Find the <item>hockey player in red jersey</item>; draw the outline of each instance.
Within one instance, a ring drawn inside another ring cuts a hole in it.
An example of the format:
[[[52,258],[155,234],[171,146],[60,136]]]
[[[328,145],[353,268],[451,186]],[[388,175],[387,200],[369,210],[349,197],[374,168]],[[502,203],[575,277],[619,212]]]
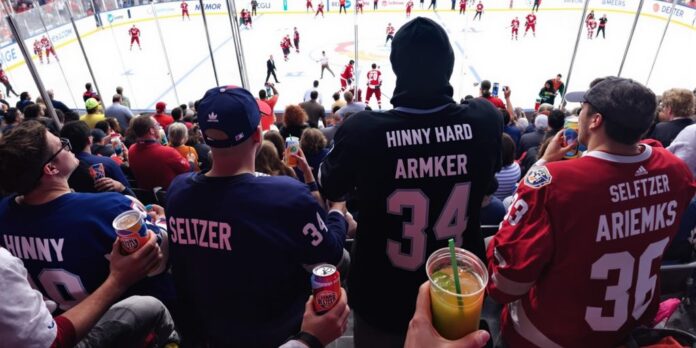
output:
[[[359,13],[362,14],[363,14],[363,10],[364,4],[363,0],[357,0],[356,7],[357,5],[357,11],[361,12]]]
[[[390,22],[388,25],[386,29],[386,34],[385,47],[389,41],[394,39],[395,29]]]
[[[288,61],[288,57],[290,53],[290,49],[292,46],[289,36],[290,35],[286,35],[281,41],[280,45],[283,52],[285,62],[286,61]]]
[[[409,0],[406,5],[406,17],[409,18],[410,18],[412,9],[414,5],[414,4],[412,0]]]
[[[180,5],[182,13],[182,20],[184,20],[184,16],[190,20],[190,18],[188,8],[188,3],[184,0],[182,0],[181,4]]]
[[[43,64],[43,51],[41,43],[37,40],[35,40],[33,44],[33,53],[37,55],[39,59],[41,64]]]
[[[479,2],[476,6],[476,12],[474,17],[473,20],[476,20],[477,16],[479,18],[479,22],[482,18],[482,14],[484,9],[484,6],[480,0]]]
[[[351,59],[344,69],[340,76],[341,91],[345,91],[348,86],[352,84],[352,82],[354,75],[354,60]]]
[[[595,18],[594,10],[591,10],[589,14],[586,16],[585,20],[585,24],[589,32],[589,22]]]
[[[587,23],[588,40],[589,39],[593,39],[594,35],[594,30],[596,29],[597,25],[597,21],[594,19],[590,19]]]
[[[536,15],[534,13],[530,13],[530,14],[526,16],[525,29],[524,37],[525,36],[526,36],[528,31],[531,29],[533,33],[534,38],[536,36],[535,35]]]
[[[321,12],[322,18],[324,18],[324,13],[323,8],[324,10],[324,4],[321,2],[319,2],[317,6],[317,10],[315,14],[315,19]]]
[[[467,2],[469,0],[460,0],[460,7],[459,14],[465,15]]]
[[[513,39],[517,40],[518,38],[518,34],[520,23],[520,22],[517,16],[512,20],[511,25],[511,40]]]
[[[129,34],[131,38],[130,43],[130,50],[132,50],[133,44],[134,42],[138,44],[139,49],[142,50],[140,43],[139,36],[140,38],[140,29],[138,29],[134,24],[129,30]]]
[[[41,44],[45,51],[46,60],[49,65],[50,63],[50,57],[51,53],[55,58],[57,62],[58,60],[54,48],[51,41],[49,40],[47,36],[44,35],[41,40]]]
[[[346,5],[346,0],[339,0],[339,15],[343,10],[344,14],[347,14]]]
[[[372,69],[367,74],[367,83],[366,104],[369,105],[370,100],[373,94],[375,95],[378,103],[378,107],[381,111],[381,88],[382,82],[381,73],[376,64],[374,63],[371,65]]]
[[[300,53],[299,49],[300,35],[296,27],[294,27],[293,40],[296,51],[296,53]]]
[[[652,124],[657,104],[655,94],[647,88],[629,79],[610,77],[597,82],[587,93],[566,93],[566,100],[583,103],[578,120],[578,143],[586,145],[588,150],[579,158],[563,161],[564,152],[573,148],[574,144],[565,145],[564,131],[559,132],[551,141],[542,158],[521,181],[506,215],[488,247],[487,255],[490,278],[488,293],[497,303],[504,304],[501,319],[502,340],[510,347],[620,347],[636,326],[650,325],[658,310],[661,280],[660,267],[664,252],[678,231],[682,214],[695,194],[694,178],[685,163],[665,149],[638,143]]]
[[[0,63],[0,83],[2,83],[6,88],[6,95],[7,97],[11,97],[11,93],[14,93],[15,96],[19,97],[19,94],[16,93],[13,88],[10,82],[9,83],[9,78],[8,76],[2,67],[2,63]]]
[[[312,12],[314,12],[314,8],[313,7],[312,2],[311,0],[307,0],[306,3],[306,10],[308,13],[311,8]]]

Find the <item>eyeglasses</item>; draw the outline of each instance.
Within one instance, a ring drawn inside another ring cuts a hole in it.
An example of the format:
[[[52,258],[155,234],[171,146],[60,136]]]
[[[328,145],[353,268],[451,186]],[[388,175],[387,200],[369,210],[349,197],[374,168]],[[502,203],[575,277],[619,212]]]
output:
[[[61,145],[58,151],[56,152],[46,160],[42,166],[42,168],[56,158],[60,152],[66,149],[71,152],[72,148],[71,144],[68,138],[60,138]]]

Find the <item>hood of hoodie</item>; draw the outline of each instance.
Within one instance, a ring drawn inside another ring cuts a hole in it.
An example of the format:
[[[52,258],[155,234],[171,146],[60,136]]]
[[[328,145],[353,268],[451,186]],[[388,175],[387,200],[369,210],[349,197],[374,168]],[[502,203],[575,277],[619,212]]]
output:
[[[454,103],[453,97],[453,89],[449,82],[454,66],[454,53],[445,30],[435,22],[427,18],[419,17],[410,21],[400,28],[393,39],[390,59],[393,71],[397,77],[396,85],[391,102],[394,107],[408,107],[420,109],[429,109],[449,103]]]

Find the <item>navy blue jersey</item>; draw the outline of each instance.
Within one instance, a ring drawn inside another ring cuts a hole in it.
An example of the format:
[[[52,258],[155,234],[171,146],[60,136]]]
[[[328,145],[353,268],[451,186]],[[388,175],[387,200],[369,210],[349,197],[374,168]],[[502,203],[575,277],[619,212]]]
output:
[[[109,275],[109,262],[107,257],[111,252],[116,235],[112,225],[113,219],[122,212],[134,208],[135,204],[132,200],[118,193],[67,193],[43,205],[16,204],[15,196],[8,197],[0,201],[0,243],[15,256],[21,259],[29,274],[33,286],[58,305],[57,313],[67,310],[77,304],[100,286]],[[129,290],[128,294],[138,293],[156,296],[166,302],[173,297],[173,288],[171,279],[166,275],[146,279]]]
[[[355,190],[359,222],[351,262],[349,304],[364,320],[380,329],[404,335],[414,311],[419,284],[427,280],[425,265],[428,256],[436,250],[447,246],[449,238],[454,238],[457,246],[467,249],[485,260],[484,245],[480,230],[480,209],[483,197],[500,165],[502,118],[492,104],[482,99],[474,99],[467,105],[448,104],[431,110],[400,108],[385,112],[363,112],[353,115],[342,124],[334,138],[334,147],[322,164],[319,177],[323,192],[328,199],[336,199]],[[376,292],[390,288],[389,296],[379,296]]]
[[[179,176],[173,181],[167,195],[167,220],[170,239],[170,252],[175,283],[179,298],[177,324],[190,345],[191,341],[205,342],[211,346],[255,347],[276,347],[299,330],[305,303],[310,292],[310,273],[302,266],[320,263],[338,263],[341,259],[347,223],[339,212],[325,214],[305,185],[290,177],[273,177],[244,174],[231,177],[211,178],[201,174],[187,173]]]

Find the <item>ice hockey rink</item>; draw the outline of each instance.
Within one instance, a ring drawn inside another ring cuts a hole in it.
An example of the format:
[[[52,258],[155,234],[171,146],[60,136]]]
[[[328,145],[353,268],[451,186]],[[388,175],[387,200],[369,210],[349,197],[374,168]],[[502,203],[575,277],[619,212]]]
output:
[[[593,78],[618,74],[639,1],[590,0],[589,9],[595,9],[596,19],[607,13],[607,38],[587,39],[582,17],[583,0],[544,0],[537,15],[537,33],[524,36],[524,18],[531,8],[529,0],[515,0],[514,8],[509,8],[509,0],[483,1],[486,7],[481,21],[473,22],[473,6],[468,6],[465,16],[450,10],[450,1],[438,0],[438,11],[421,9],[417,0],[411,17],[421,16],[430,18],[441,24],[449,34],[456,59],[451,81],[456,101],[468,94],[478,95],[477,83],[485,79],[511,87],[513,105],[531,109],[543,82],[561,72],[566,81],[579,27],[583,28],[568,90],[585,89]],[[117,85],[124,87],[134,109],[152,109],[157,101],[166,101],[170,107],[200,98],[207,89],[216,85],[241,84],[230,23],[223,4],[206,11],[210,38],[219,80],[216,84],[198,1],[190,3],[191,20],[182,20],[178,2],[149,5],[102,14],[104,28],[96,28],[94,17],[79,20],[78,28],[99,87],[108,105]],[[266,61],[272,53],[276,62],[280,99],[276,109],[301,101],[304,93],[320,75],[319,57],[325,50],[336,78],[326,72],[320,83],[324,107],[330,107],[332,94],[340,88],[338,76],[350,59],[355,59],[355,34],[358,36],[358,84],[364,88],[366,73],[373,62],[379,65],[383,74],[383,95],[388,99],[395,85],[395,78],[389,62],[390,46],[385,44],[387,23],[392,23],[397,29],[408,21],[401,0],[380,0],[381,10],[373,11],[371,1],[357,17],[349,7],[349,14],[338,14],[337,7],[330,7],[324,19],[298,9],[303,7],[305,0],[286,0],[295,3],[295,10],[261,11],[253,19],[253,29],[240,29],[250,90],[255,94],[263,86],[266,75]],[[696,84],[696,28],[693,23],[696,11],[683,7],[674,13],[649,82],[648,77],[667,20],[670,3],[646,0],[622,74],[648,84],[657,94],[671,87],[695,88]],[[74,32],[69,25],[50,31],[61,63],[42,64],[34,60],[46,88],[54,89],[56,98],[73,107],[84,108],[81,97],[85,83],[91,80]],[[1,49],[10,80],[17,92],[28,91],[35,97],[38,91],[16,45]],[[293,27],[297,27],[301,36],[299,54],[293,50],[287,62],[283,61],[280,40],[285,35],[292,35]],[[142,50],[135,47],[130,51],[128,30],[134,23],[141,31]],[[519,40],[511,40],[509,25],[513,17],[519,17],[521,23]],[[250,7],[247,1],[236,1],[237,10]],[[282,0],[266,0],[271,8]],[[384,109],[392,108],[388,101],[383,101]],[[31,48],[34,37],[26,40]]]

